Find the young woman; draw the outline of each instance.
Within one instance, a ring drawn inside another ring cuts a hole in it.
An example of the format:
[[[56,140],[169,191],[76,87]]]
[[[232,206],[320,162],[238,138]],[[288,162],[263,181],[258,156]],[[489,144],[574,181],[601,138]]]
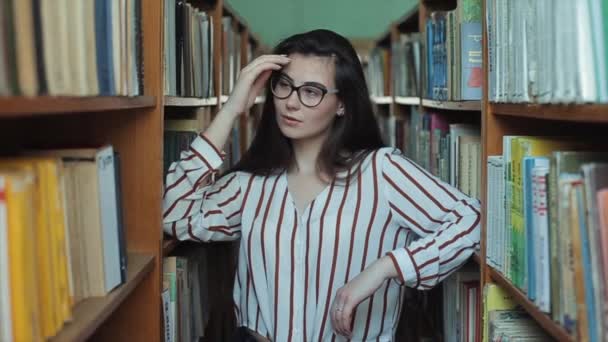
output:
[[[392,148],[384,147],[373,113],[362,69],[355,50],[345,38],[328,30],[317,30],[288,37],[275,48],[274,54],[259,57],[243,69],[229,98],[207,130],[201,134],[171,167],[167,176],[164,203],[164,230],[181,240],[211,241],[240,239],[240,250],[234,286],[235,312],[243,340],[266,341],[368,341],[392,341],[399,317],[403,286],[429,290],[465,262],[479,245],[479,203],[439,180]],[[235,120],[251,107],[256,96],[266,86],[266,97],[262,118],[251,146],[237,165],[219,180],[213,180],[225,154],[218,148],[224,145]]]

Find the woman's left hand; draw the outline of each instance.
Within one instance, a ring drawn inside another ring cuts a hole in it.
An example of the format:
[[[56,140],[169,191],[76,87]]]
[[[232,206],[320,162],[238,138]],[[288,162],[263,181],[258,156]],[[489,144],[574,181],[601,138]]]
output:
[[[360,303],[377,291],[385,280],[397,276],[397,271],[389,256],[385,256],[377,260],[366,268],[366,269],[337,291],[336,296],[331,307],[331,317],[334,330],[341,335],[351,338],[352,330],[352,322],[353,312]]]

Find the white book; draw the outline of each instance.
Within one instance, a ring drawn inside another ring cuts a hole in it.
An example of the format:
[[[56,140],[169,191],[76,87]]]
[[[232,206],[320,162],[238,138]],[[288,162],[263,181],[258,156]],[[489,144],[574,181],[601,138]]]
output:
[[[602,2],[595,0],[588,0],[590,8],[589,9],[591,15],[592,27],[591,25],[592,43],[594,52],[594,63],[595,69],[594,76],[597,92],[599,102],[604,103],[608,102],[608,87],[607,80],[605,78],[607,65],[606,64],[606,58],[605,49],[606,39],[603,27],[603,20],[607,20],[602,18]]]
[[[7,69],[7,64],[6,51],[7,47],[5,27],[5,16],[0,14],[0,96],[6,96],[10,95],[11,91],[9,85],[9,75]],[[0,8],[3,14],[6,12],[7,2],[0,2]]]
[[[535,245],[537,265],[536,288],[536,293],[537,297],[536,302],[541,311],[549,313],[551,305],[550,266],[549,243],[548,201],[547,194],[547,179],[550,167],[546,166],[536,166],[532,169],[533,185],[533,224],[535,233]]]
[[[118,210],[116,199],[117,193],[115,174],[114,153],[112,146],[107,146],[98,150],[95,157],[98,169],[99,202],[100,206],[103,242],[103,247],[105,278],[105,288],[108,292],[122,283],[121,272],[120,238],[119,235]]]
[[[501,241],[501,245],[504,251],[502,263],[503,266],[502,271],[507,278],[510,278],[510,265],[511,257],[510,253],[511,239],[511,203],[509,200],[511,197],[512,187],[513,183],[508,179],[511,174],[511,166],[510,162],[511,156],[511,140],[518,136],[503,136],[504,178],[505,184],[505,200],[504,211],[505,223],[502,228]]]
[[[486,214],[486,262],[491,266],[495,266],[493,261],[493,257],[494,249],[488,247],[493,242],[494,220],[495,215],[494,208],[495,200],[493,195],[495,192],[495,167],[492,160],[493,156],[488,156],[486,165],[487,169],[487,175],[486,198],[487,205]]]
[[[596,102],[598,97],[597,92],[594,73],[598,73],[595,69],[592,31],[590,9],[586,0],[579,0],[576,7],[577,21],[577,37],[576,41],[577,45],[576,50],[578,53],[577,63],[578,69],[578,82],[577,87],[580,91],[577,97],[577,102],[582,102],[587,103],[592,102]]]
[[[458,181],[459,173],[457,161],[458,161],[460,152],[459,147],[458,138],[465,135],[480,136],[480,129],[478,126],[467,124],[449,124],[450,146],[450,184],[454,186],[458,187]]]
[[[93,96],[99,95],[99,82],[97,68],[97,56],[95,22],[95,0],[82,0],[83,6],[82,25],[82,29],[84,33],[86,56],[86,63],[85,63],[87,70],[86,74],[88,89],[88,95]]]
[[[120,0],[115,0],[111,2],[112,36],[111,38],[112,42],[112,59],[114,83],[115,95],[121,95],[122,86],[121,88],[122,62],[121,64],[122,45],[120,15]]]
[[[87,76],[86,53],[86,42],[83,18],[85,14],[85,2],[80,0],[68,0],[67,10],[69,11],[66,19],[72,27],[68,31],[68,44],[69,48],[68,55],[71,67],[71,76],[74,95],[83,96],[89,95]]]
[[[53,46],[50,48],[57,51],[55,55],[57,64],[53,67],[58,69],[62,76],[63,83],[61,83],[62,88],[58,88],[59,95],[76,95],[77,91],[75,81],[71,74],[74,66],[69,57],[71,46],[69,42],[69,32],[72,28],[69,27],[68,20],[63,20],[65,13],[69,13],[68,9],[71,5],[68,0],[58,0],[51,3],[54,8],[54,13],[56,16],[51,19],[56,27],[57,31],[57,35],[53,39],[59,46]]]
[[[165,288],[161,293],[163,313],[164,323],[164,342],[173,342],[172,329],[172,323],[170,311],[171,310],[170,297],[170,288]]]
[[[501,241],[500,237],[505,225],[505,198],[504,200],[505,192],[504,165],[504,160],[502,156],[497,157],[497,165],[496,174],[498,194],[496,195],[497,201],[496,205],[497,223],[495,230],[494,247],[497,251],[496,262],[499,270],[503,268],[502,258],[501,255],[504,255],[504,245],[500,245]]]
[[[537,11],[537,23],[538,31],[536,40],[538,45],[538,89],[539,97],[538,102],[543,103],[550,103],[553,95],[553,84],[554,72],[553,68],[556,51],[556,47],[554,43],[555,35],[553,24],[556,6],[552,0],[539,0],[539,5]]]
[[[8,241],[8,219],[7,206],[5,198],[5,193],[6,185],[4,177],[0,175],[0,341],[13,341],[12,326],[11,301],[10,286],[10,273],[9,264]]]

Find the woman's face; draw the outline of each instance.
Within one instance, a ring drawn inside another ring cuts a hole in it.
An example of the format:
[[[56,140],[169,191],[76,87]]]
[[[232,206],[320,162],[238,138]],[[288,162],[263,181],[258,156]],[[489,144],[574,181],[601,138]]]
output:
[[[334,61],[329,57],[322,57],[297,54],[290,54],[291,62],[280,71],[281,76],[273,81],[274,91],[288,93],[291,86],[297,87],[305,84],[312,86],[299,89],[303,102],[299,99],[298,94],[295,90],[286,99],[281,99],[275,96],[274,101],[278,125],[282,133],[287,137],[294,140],[325,139],[329,133],[331,126],[336,117],[339,110],[343,110],[342,105],[335,94],[330,91],[337,89],[334,82],[335,76],[335,70]],[[318,105],[311,107],[304,104],[314,104],[319,96],[323,98]],[[330,90],[323,96],[319,94],[319,89]]]

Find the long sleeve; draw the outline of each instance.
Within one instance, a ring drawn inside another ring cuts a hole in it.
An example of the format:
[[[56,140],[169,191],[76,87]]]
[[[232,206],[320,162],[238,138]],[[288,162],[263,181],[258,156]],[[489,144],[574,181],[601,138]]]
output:
[[[399,226],[409,229],[420,237],[407,246],[391,251],[389,255],[397,268],[401,282],[408,286],[420,289],[429,289],[433,287],[464,263],[479,246],[480,234],[480,217],[479,202],[465,195],[453,187],[443,182],[400,154],[398,149],[384,157],[380,181],[393,218]]]
[[[241,208],[242,198],[238,172],[227,174],[215,183],[212,177],[222,163],[224,155],[208,140],[200,134],[191,144],[189,150],[182,151],[179,161],[172,163],[167,174],[165,192],[163,202],[163,215],[164,231],[180,240],[209,241],[220,241],[235,240],[240,237],[241,225]]]

